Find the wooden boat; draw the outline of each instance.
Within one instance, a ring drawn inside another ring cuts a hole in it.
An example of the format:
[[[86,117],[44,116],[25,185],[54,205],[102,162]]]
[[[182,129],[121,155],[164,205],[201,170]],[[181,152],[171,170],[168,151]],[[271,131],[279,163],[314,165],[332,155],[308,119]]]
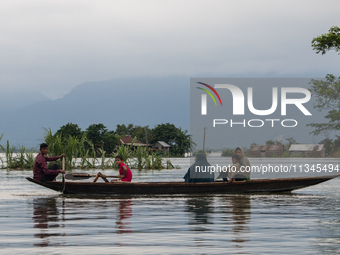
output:
[[[224,182],[220,181],[209,183],[195,183],[173,182],[118,182],[114,183],[92,182],[65,182],[65,188],[63,193],[68,194],[196,194],[214,194],[237,193],[279,192],[288,192],[294,190],[303,188],[324,182],[340,176],[338,173],[338,175],[313,177],[295,178],[267,179],[261,179],[237,182]],[[63,182],[58,181],[52,182],[41,182],[28,177],[27,180],[34,183],[56,191],[62,191],[64,187]]]

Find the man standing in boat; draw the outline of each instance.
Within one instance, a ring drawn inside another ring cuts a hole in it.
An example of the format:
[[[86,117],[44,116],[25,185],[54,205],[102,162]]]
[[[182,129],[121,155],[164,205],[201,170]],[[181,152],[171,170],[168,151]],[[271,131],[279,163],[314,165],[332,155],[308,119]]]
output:
[[[55,161],[63,157],[65,157],[65,154],[61,154],[60,156],[48,157],[48,146],[45,142],[40,145],[40,152],[36,157],[33,169],[33,177],[35,180],[42,181],[51,181],[55,180],[55,179],[59,173],[65,173],[65,170],[61,170],[59,169],[59,165],[56,163],[47,168],[47,161]]]

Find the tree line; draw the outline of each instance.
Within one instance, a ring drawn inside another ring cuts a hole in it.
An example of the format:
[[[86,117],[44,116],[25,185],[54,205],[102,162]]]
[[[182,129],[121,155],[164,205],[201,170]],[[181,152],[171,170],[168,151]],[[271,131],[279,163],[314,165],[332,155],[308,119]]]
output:
[[[340,136],[336,135],[336,139],[332,139],[326,138],[319,142],[319,144],[323,144],[325,149],[326,156],[334,156],[338,157],[339,156],[335,153],[340,150]],[[291,138],[287,138],[284,140],[268,140],[263,144],[259,144],[254,142],[249,146],[264,145],[284,145],[285,151],[285,152],[284,156],[289,156],[289,150],[292,144],[300,144],[300,143],[296,141],[292,136]],[[234,149],[226,148],[228,149],[224,149],[221,156],[229,157],[234,155]],[[249,153],[249,149],[244,149],[246,155],[250,154]]]
[[[130,136],[135,138],[139,141],[146,144],[153,144],[158,141],[163,141],[171,146],[170,152],[170,156],[184,156],[185,153],[189,152],[192,144],[190,135],[189,135],[187,130],[183,130],[170,123],[156,125],[153,129],[148,126],[141,126],[130,124],[127,125],[123,124],[118,124],[115,130],[109,130],[103,123],[89,125],[87,129],[83,131],[77,124],[68,123],[60,128],[52,135],[55,137],[60,137],[62,141],[67,141],[71,137],[80,140],[85,138],[89,145],[93,144],[95,148],[102,148],[105,152],[109,154],[115,151],[121,136]]]
[[[170,123],[156,125],[152,130],[149,126],[144,127],[131,124],[127,125],[123,124],[117,126],[116,130],[108,130],[106,126],[102,123],[89,125],[87,129],[83,131],[77,124],[68,123],[61,127],[54,133],[49,128],[45,128],[45,132],[43,140],[49,145],[49,152],[50,156],[60,155],[63,152],[66,156],[66,169],[83,168],[81,169],[96,168],[115,168],[116,166],[114,162],[115,156],[119,155],[123,156],[124,160],[131,168],[144,169],[169,169],[174,168],[169,159],[165,161],[161,159],[162,153],[152,152],[146,147],[137,146],[137,149],[133,145],[129,147],[119,144],[118,142],[121,136],[130,136],[134,137],[132,144],[137,140],[150,145],[157,141],[163,141],[171,145],[170,156],[179,157],[190,151],[192,142],[187,130],[183,130]],[[15,169],[32,169],[37,148],[26,149],[23,145],[19,147],[10,146],[8,139],[5,145],[0,145],[0,151],[5,153],[5,159],[0,158],[0,168]],[[0,137],[1,142],[3,134]]]

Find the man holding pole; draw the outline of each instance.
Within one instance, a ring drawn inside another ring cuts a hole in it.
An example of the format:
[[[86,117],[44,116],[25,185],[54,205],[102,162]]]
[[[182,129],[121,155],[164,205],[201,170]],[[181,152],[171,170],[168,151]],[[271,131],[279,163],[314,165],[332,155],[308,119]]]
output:
[[[48,146],[45,142],[40,145],[40,152],[36,157],[33,169],[33,177],[35,180],[44,181],[52,181],[56,178],[59,173],[65,173],[65,170],[59,170],[60,166],[56,163],[47,168],[47,161],[55,161],[61,158],[65,157],[65,154],[61,154],[60,156],[48,157]]]

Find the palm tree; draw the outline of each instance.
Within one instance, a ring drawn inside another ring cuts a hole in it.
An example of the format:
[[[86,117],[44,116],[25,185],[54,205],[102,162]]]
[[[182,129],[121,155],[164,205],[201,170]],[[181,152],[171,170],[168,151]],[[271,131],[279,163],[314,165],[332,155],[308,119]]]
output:
[[[185,153],[190,152],[192,147],[197,145],[192,141],[191,137],[192,136],[188,134],[188,130],[181,131],[183,130],[180,128],[178,128],[177,131],[175,141],[175,145],[173,149],[174,152],[174,149],[177,155],[184,156]]]

